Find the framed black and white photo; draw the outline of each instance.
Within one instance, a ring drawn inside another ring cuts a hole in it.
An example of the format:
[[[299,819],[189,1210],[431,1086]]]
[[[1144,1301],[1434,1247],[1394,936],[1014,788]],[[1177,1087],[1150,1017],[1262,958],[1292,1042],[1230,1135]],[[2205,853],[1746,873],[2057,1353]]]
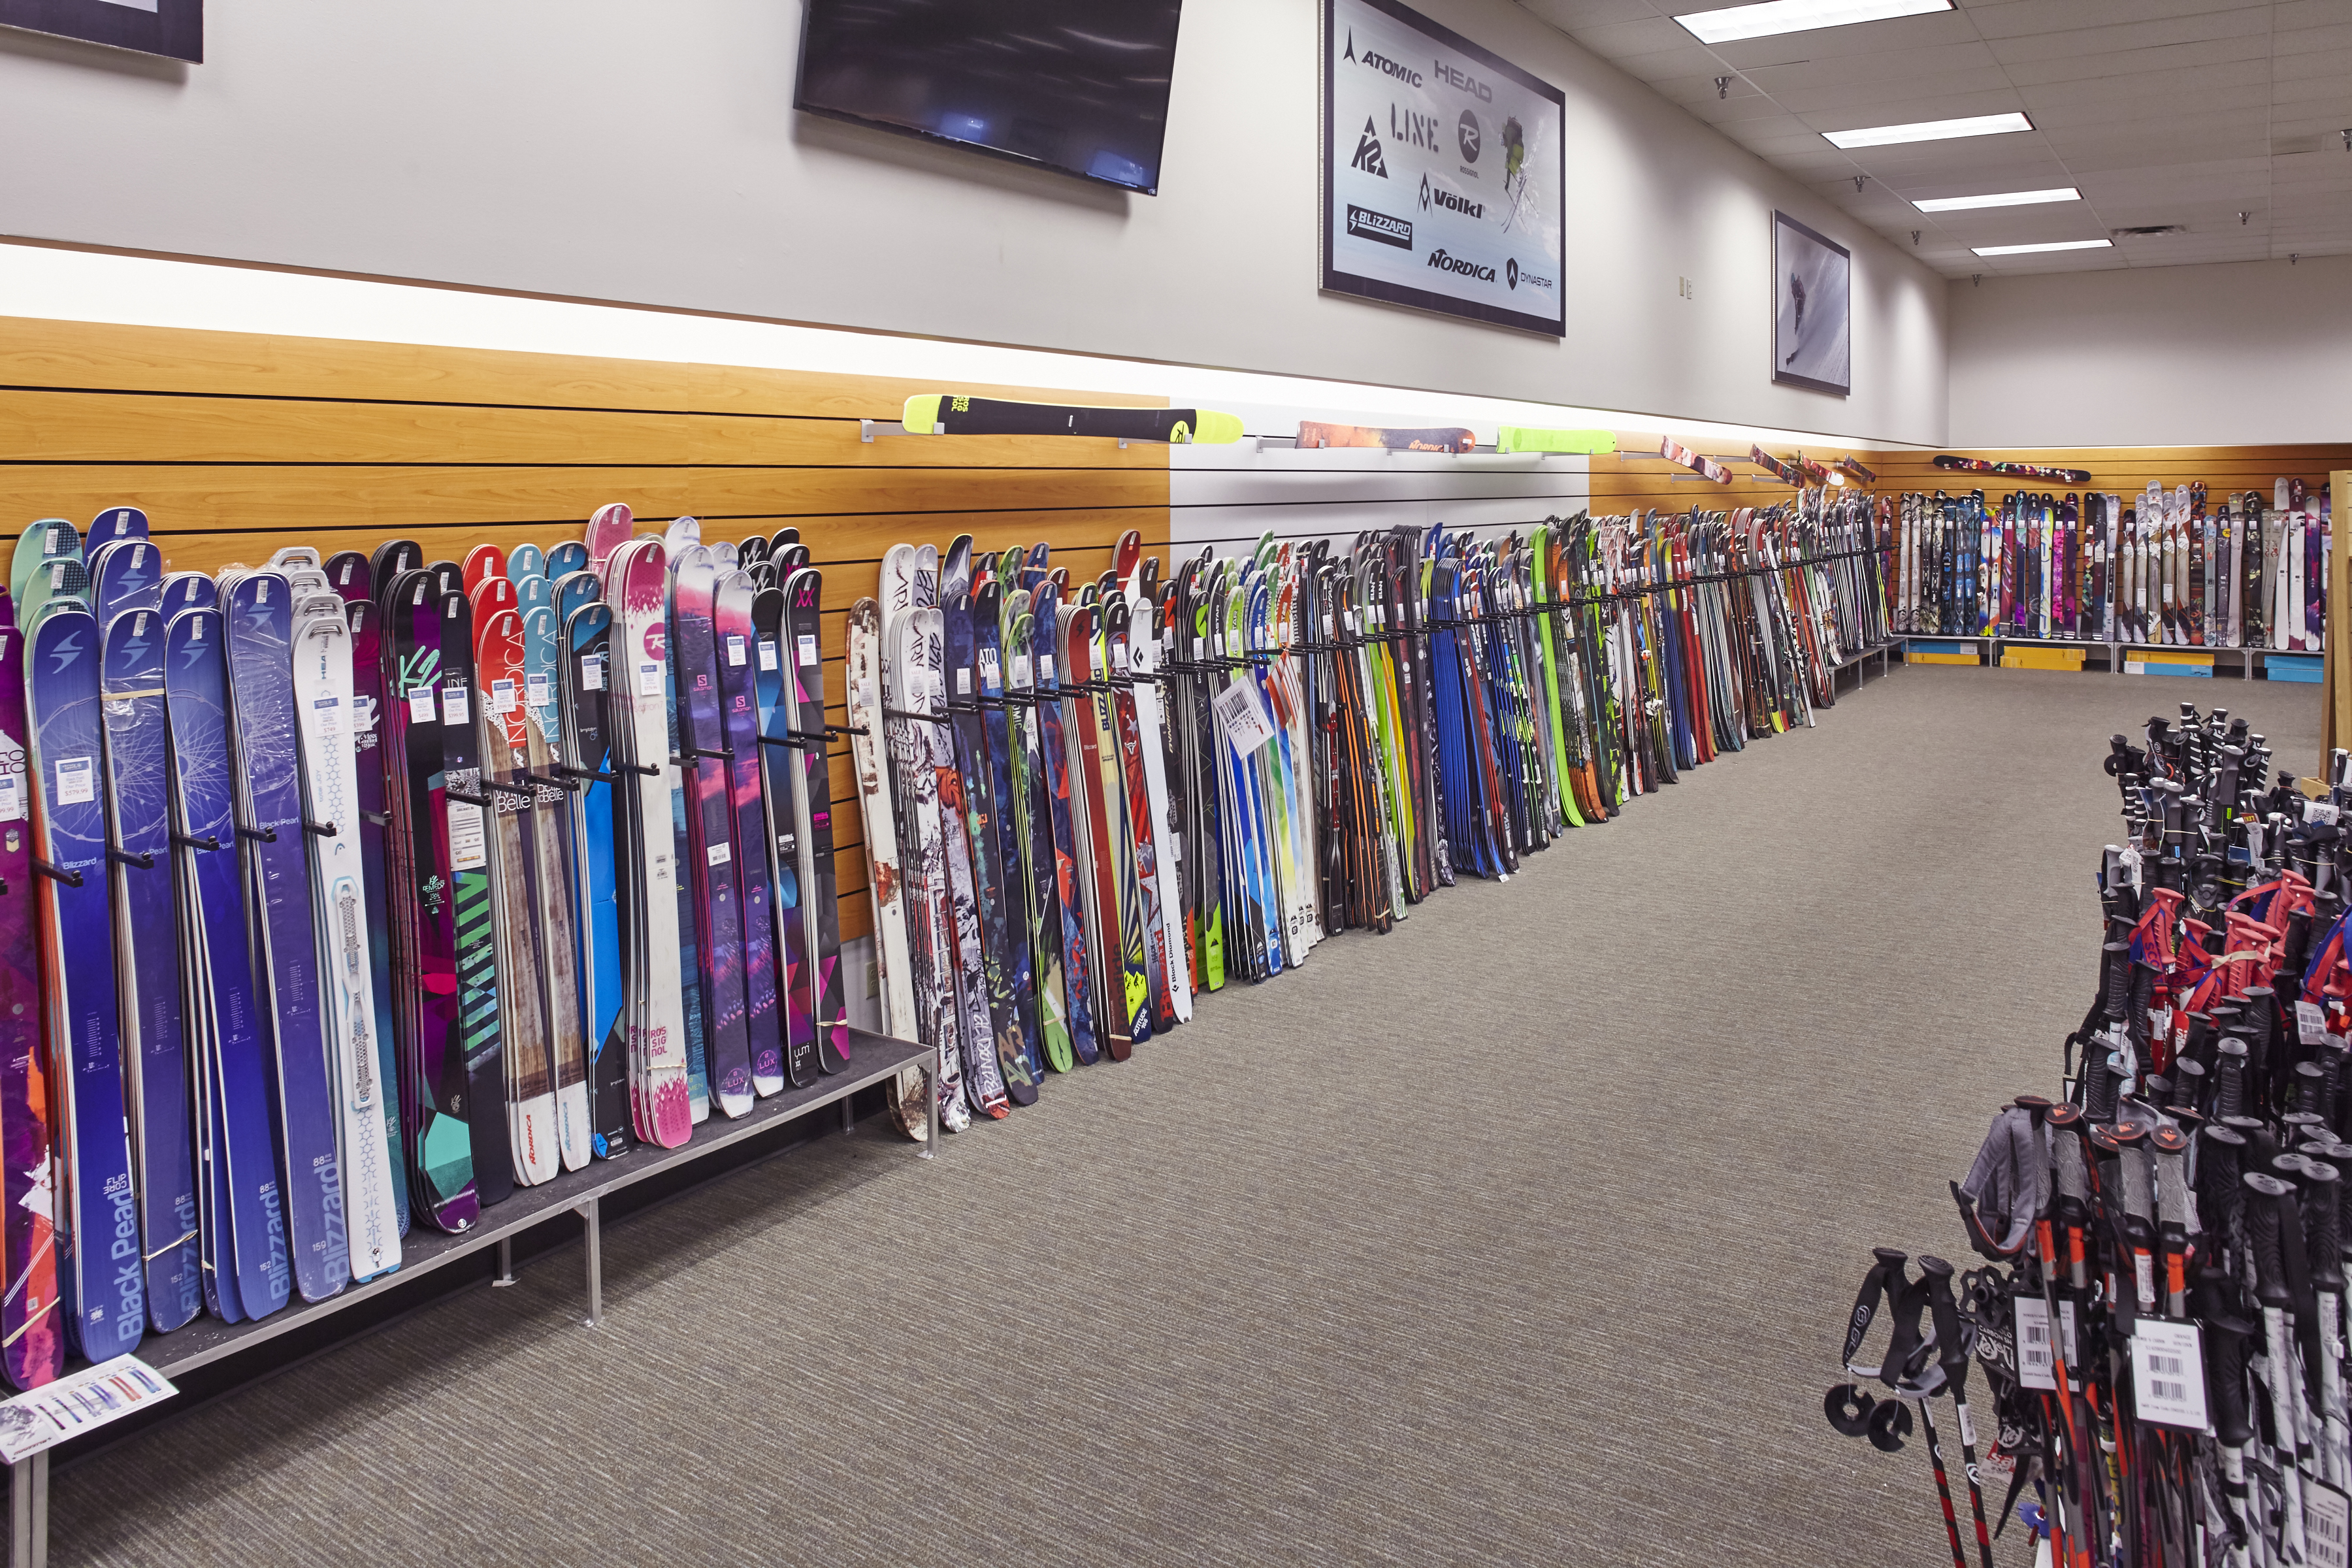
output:
[[[0,0],[0,26],[22,28],[193,62],[203,60],[203,0]]]
[[[1794,219],[1775,212],[1773,381],[1841,396],[1851,395],[1851,339],[1850,309],[1851,251]]]
[[[1565,334],[1563,256],[1565,95],[1563,91],[1393,0],[1324,0],[1322,289],[1557,337]]]

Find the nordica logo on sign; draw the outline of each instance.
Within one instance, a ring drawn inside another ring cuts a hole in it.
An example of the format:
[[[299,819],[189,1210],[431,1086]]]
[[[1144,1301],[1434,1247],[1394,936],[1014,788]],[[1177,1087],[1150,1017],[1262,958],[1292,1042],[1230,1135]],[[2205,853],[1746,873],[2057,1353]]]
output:
[[[1347,232],[1352,237],[1360,237],[1408,249],[1412,248],[1412,225],[1408,221],[1350,204],[1347,209]]]
[[[1496,268],[1476,263],[1465,258],[1454,258],[1441,248],[1431,252],[1426,266],[1482,281],[1494,281],[1497,276]]]

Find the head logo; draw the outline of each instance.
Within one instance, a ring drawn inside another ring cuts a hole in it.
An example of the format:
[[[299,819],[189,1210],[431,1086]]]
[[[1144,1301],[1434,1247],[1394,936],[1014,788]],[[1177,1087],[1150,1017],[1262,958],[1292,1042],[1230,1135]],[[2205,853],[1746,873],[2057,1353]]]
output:
[[[1476,163],[1481,150],[1481,128],[1474,111],[1465,110],[1457,124],[1457,137],[1462,158],[1468,163]]]
[[[1494,90],[1491,86],[1442,60],[1433,60],[1433,73],[1457,90],[1475,97],[1483,102],[1492,102]]]
[[[1377,135],[1373,119],[1369,116],[1352,162],[1352,167],[1382,179],[1388,178],[1384,164],[1381,146]]]
[[[80,633],[77,631],[69,634],[48,651],[54,662],[52,674],[63,671],[76,660],[83,649],[79,640]]]

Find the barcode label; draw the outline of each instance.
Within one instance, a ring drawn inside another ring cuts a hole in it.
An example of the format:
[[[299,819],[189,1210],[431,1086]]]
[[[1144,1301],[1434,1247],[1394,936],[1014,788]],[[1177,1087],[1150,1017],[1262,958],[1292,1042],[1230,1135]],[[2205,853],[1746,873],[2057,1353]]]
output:
[[[764,671],[776,671],[779,668],[778,647],[772,639],[761,638],[758,646],[759,668]]]
[[[57,801],[61,805],[89,804],[96,799],[96,772],[93,757],[60,758],[55,764]]]
[[[738,634],[730,634],[726,639],[728,658],[730,667],[743,667],[747,659],[746,639]]]
[[[1050,654],[1039,658],[1038,662],[1039,673],[1038,678],[1043,683],[1053,684],[1056,682],[1055,660]]]
[[[2207,1414],[2199,1329],[2196,1324],[2142,1317],[2131,1342],[2137,1416],[2144,1421],[2196,1432],[2206,1430]]]
[[[2294,1004],[2299,1038],[2302,1044],[2312,1046],[2323,1045],[2326,1038],[2326,1016],[2320,1005],[2308,1000],[2299,1000]]]
[[[966,697],[971,694],[971,671],[967,668],[959,668],[956,672],[957,681],[957,692],[960,697]]]
[[[579,665],[583,690],[597,691],[604,689],[605,658],[602,653],[582,657]]]
[[[434,689],[428,686],[420,686],[410,690],[406,696],[412,722],[427,723],[434,721],[436,711]]]
[[[2017,1297],[2013,1303],[2016,1328],[2020,1382],[2025,1387],[2054,1391],[2056,1384],[2046,1302],[2032,1297]],[[2060,1302],[2061,1324],[2071,1348],[2075,1330],[2074,1306],[2072,1302]],[[2070,1347],[2068,1357],[2070,1367],[2074,1360]]]
[[[731,847],[728,842],[719,841],[709,846],[707,853],[708,863],[713,868],[731,862]]]
[[[2307,1548],[2305,1561],[2314,1568],[2352,1568],[2352,1500],[2342,1491],[2306,1477],[2304,1485],[2304,1518]]]

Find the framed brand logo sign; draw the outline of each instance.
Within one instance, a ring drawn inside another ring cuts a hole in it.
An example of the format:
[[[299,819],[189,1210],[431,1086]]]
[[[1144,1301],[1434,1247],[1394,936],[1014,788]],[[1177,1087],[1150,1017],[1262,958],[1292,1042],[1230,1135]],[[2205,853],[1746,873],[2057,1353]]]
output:
[[[1562,251],[1564,94],[1553,87],[1392,0],[1326,0],[1322,88],[1322,289],[1563,337]]]
[[[0,24],[194,62],[203,60],[203,0],[0,0]]]

